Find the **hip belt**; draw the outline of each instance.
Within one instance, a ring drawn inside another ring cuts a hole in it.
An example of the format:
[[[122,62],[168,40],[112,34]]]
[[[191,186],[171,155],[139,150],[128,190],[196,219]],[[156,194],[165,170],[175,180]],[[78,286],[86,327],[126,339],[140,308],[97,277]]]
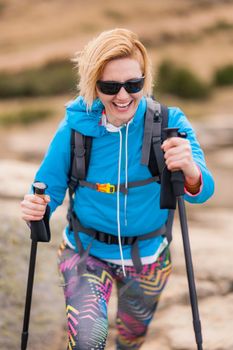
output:
[[[84,227],[80,222],[75,213],[73,212],[70,218],[70,230],[73,230],[76,243],[80,256],[80,261],[78,269],[79,274],[81,274],[85,271],[86,265],[86,260],[89,254],[92,243],[94,239],[106,244],[118,244],[119,242],[117,236],[104,232],[99,231],[94,229]],[[169,244],[171,240],[171,234],[172,224],[174,216],[174,211],[170,210],[167,222],[160,228],[145,234],[138,236],[125,236],[121,237],[121,245],[131,245],[131,255],[133,263],[135,268],[138,273],[142,270],[142,265],[140,257],[138,242],[144,240],[156,237],[162,235],[166,235]],[[79,236],[79,232],[82,232],[92,237],[93,238],[85,251]]]

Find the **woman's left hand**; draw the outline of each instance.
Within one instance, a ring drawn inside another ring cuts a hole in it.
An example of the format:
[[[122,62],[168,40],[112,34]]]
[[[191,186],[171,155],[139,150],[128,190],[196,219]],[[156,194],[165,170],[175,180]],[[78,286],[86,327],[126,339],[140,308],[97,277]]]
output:
[[[164,152],[164,156],[167,167],[170,171],[174,171],[181,170],[184,174],[185,180],[188,184],[193,185],[200,181],[200,171],[193,159],[192,154],[191,146],[189,140],[178,137],[173,137],[164,141],[161,147]]]

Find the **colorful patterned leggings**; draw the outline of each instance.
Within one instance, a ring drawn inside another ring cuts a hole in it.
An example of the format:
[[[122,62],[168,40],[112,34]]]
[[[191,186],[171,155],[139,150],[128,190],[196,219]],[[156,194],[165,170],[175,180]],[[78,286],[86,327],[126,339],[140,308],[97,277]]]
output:
[[[66,302],[66,310],[68,326],[68,345],[67,350],[103,350],[105,346],[108,330],[108,321],[107,308],[112,288],[113,282],[115,279],[118,293],[118,307],[116,319],[117,332],[116,347],[117,350],[134,350],[139,349],[144,341],[148,326],[155,312],[161,293],[164,288],[171,271],[170,253],[166,248],[154,264],[144,265],[141,274],[137,274],[134,267],[126,266],[126,273],[127,277],[124,277],[121,266],[106,262],[89,255],[87,262],[87,271],[79,277],[77,273],[77,268],[80,257],[77,253],[62,243],[58,252],[58,259],[59,268],[64,284],[63,283]],[[126,284],[128,287],[121,296],[119,295]]]

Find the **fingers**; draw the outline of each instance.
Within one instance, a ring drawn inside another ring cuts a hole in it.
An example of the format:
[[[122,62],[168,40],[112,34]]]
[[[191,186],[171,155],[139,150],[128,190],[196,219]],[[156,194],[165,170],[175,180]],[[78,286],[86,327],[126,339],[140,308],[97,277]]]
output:
[[[179,170],[183,170],[185,173],[191,165],[192,167],[193,165],[192,151],[191,148],[190,143],[188,140],[177,137],[173,137],[173,138],[168,139],[162,144],[161,148],[163,149],[164,153],[165,162],[169,170],[174,171]]]
[[[178,157],[180,158],[168,158],[165,162],[167,166],[168,170],[173,171],[181,170],[185,172],[185,169],[190,166],[189,165],[190,163],[188,159],[184,157],[182,158]]]
[[[44,195],[44,197],[41,197],[37,195],[31,194],[27,194],[23,197],[25,198],[23,199],[29,202],[41,204],[44,205],[42,204],[49,203],[50,201],[50,197],[48,195]]]
[[[179,137],[172,137],[170,138],[165,140],[162,145],[161,148],[162,148],[164,152],[166,152],[170,149],[174,147],[176,147],[181,145],[185,146],[185,145],[190,147],[190,143],[188,139],[186,139]]]
[[[43,219],[43,215],[41,216],[30,215],[26,214],[22,214],[21,218],[25,221],[27,222],[30,221],[39,221]]]
[[[45,213],[47,204],[50,202],[50,197],[47,195],[43,197],[43,198],[33,194],[26,194],[24,197],[23,201],[20,203],[21,207],[22,219],[26,221],[37,221],[42,220]]]

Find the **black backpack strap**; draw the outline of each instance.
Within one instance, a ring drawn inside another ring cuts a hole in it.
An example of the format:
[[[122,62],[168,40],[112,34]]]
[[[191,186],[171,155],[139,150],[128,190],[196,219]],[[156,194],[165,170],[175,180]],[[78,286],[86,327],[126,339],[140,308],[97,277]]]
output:
[[[92,141],[92,138],[83,135],[77,131],[71,129],[71,164],[69,176],[69,182],[68,187],[72,194],[74,193],[79,181],[81,180],[85,180],[87,173],[89,164]]]
[[[168,107],[162,104],[161,105],[161,116],[162,120],[161,129],[161,136],[162,142],[166,139],[166,135],[164,131],[164,129],[168,127]]]
[[[150,98],[147,98],[147,109],[145,117],[144,134],[143,142],[141,163],[148,166],[153,176],[158,175],[160,176],[162,172],[165,165],[164,156],[161,147],[162,142],[165,138],[164,131],[162,130],[168,126],[168,107],[164,106]]]
[[[86,178],[88,171],[88,169],[90,161],[90,157],[92,144],[92,140],[93,140],[91,136],[84,136],[85,155],[85,178]]]
[[[161,151],[162,135],[162,123],[161,106],[159,103],[155,103],[155,110],[153,118],[152,133],[152,149],[154,153],[156,160],[159,173],[160,174],[162,173],[164,166],[164,157],[162,149]]]
[[[92,138],[88,136],[83,135],[77,131],[72,129],[71,132],[71,163],[69,175],[69,181],[68,185],[69,193],[69,206],[68,210],[67,217],[69,224],[71,230],[72,227],[71,215],[73,211],[73,195],[78,185],[80,180],[85,180],[87,173],[89,164],[92,141]]]
[[[141,164],[148,166],[149,162],[151,145],[152,136],[153,118],[155,110],[155,101],[150,98],[149,98],[145,101],[147,101],[147,106],[145,118],[144,131],[143,142],[142,151]]]
[[[85,152],[84,140],[84,136],[78,132],[76,130],[74,133],[74,156],[72,164],[72,170],[71,177],[72,177],[78,180],[83,179],[85,179],[86,175],[85,155],[86,151]]]
[[[80,180],[86,179],[87,169],[88,169],[87,158],[88,153],[88,163],[90,156],[90,149],[86,150],[86,146],[91,148],[91,141],[89,141],[87,146],[86,137],[80,133],[75,130],[71,130],[71,160],[69,188],[69,206],[67,214],[67,218],[69,225],[69,230],[74,232],[74,236],[76,243],[80,256],[78,267],[78,275],[82,275],[86,270],[86,264],[89,253],[92,244],[92,240],[85,251],[82,243],[74,221],[74,214],[73,210],[74,202],[74,194]]]

